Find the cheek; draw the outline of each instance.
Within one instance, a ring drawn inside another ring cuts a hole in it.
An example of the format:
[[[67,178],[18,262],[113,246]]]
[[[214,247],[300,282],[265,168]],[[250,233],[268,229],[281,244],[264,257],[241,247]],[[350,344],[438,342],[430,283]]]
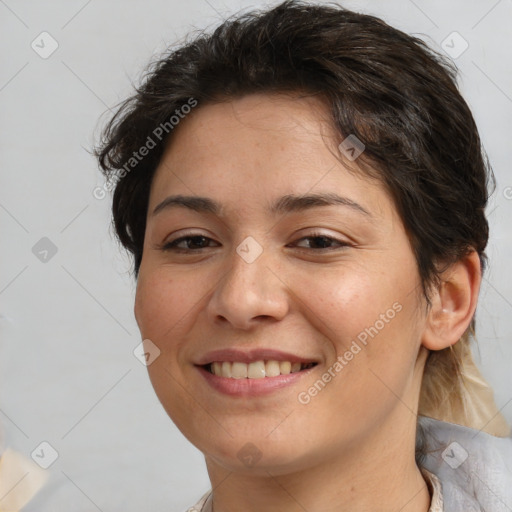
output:
[[[141,272],[137,285],[134,310],[137,322],[143,338],[149,338],[160,346],[165,341],[177,338],[176,334],[180,332],[201,295],[200,282],[192,274],[188,277],[177,277],[163,268],[150,272]]]
[[[134,309],[142,339],[149,339],[160,349],[160,354],[147,368],[152,385],[160,401],[170,417],[180,429],[186,430],[190,413],[196,406],[192,394],[180,392],[186,387],[186,379],[182,373],[182,359],[183,347],[187,341],[187,335],[193,327],[196,308],[201,307],[200,300],[206,293],[204,281],[192,274],[170,272],[169,268],[162,267],[150,270],[141,268],[137,285]]]
[[[323,336],[328,357],[327,366],[338,378],[333,380],[343,389],[342,394],[358,388],[363,393],[383,387],[381,379],[393,389],[403,389],[412,372],[420,341],[420,327],[417,316],[417,278],[413,261],[409,266],[394,267],[386,270],[369,271],[361,266],[353,266],[345,272],[334,270],[321,276],[309,274],[303,281],[302,299],[307,305],[309,321]]]
[[[379,332],[386,330],[390,323],[397,323],[399,317],[398,310],[403,309],[404,295],[401,290],[401,284],[395,280],[387,273],[372,271],[367,267],[353,265],[343,269],[335,268],[319,273],[306,273],[301,280],[301,299],[308,307],[310,321],[336,347],[338,353],[342,353],[350,348],[352,340],[359,339],[364,346],[365,337],[370,337],[370,333],[375,333],[375,326]]]

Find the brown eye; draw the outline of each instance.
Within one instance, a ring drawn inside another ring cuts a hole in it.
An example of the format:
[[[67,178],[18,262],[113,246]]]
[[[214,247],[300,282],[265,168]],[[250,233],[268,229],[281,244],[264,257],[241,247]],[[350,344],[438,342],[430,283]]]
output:
[[[299,242],[303,240],[310,240],[309,245],[307,248],[315,250],[334,250],[340,248],[349,246],[349,244],[347,243],[329,236],[321,234],[312,234],[308,236],[300,239],[299,238]]]
[[[201,235],[195,235],[191,236],[184,236],[172,241],[166,243],[160,248],[165,251],[190,252],[195,252],[199,251],[208,247],[208,241],[214,241],[210,238]]]

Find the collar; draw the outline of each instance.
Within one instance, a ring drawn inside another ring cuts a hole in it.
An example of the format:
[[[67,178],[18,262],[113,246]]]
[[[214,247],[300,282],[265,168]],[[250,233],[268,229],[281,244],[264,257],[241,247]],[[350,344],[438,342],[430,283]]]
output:
[[[421,467],[420,470],[427,484],[430,493],[431,499],[431,504],[428,512],[444,512],[443,504],[442,487],[440,481],[436,475]]]

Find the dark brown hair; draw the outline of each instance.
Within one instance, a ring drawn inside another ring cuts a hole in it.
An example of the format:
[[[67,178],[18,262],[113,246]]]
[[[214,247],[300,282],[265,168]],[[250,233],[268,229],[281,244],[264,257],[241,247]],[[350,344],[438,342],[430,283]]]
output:
[[[226,20],[211,33],[201,33],[168,52],[151,66],[136,93],[122,104],[103,132],[103,138],[95,153],[107,179],[116,180],[116,174],[155,131],[192,98],[198,105],[229,100],[253,93],[296,92],[321,98],[330,110],[333,124],[341,139],[354,134],[366,147],[356,163],[358,170],[378,178],[390,193],[409,237],[417,262],[425,298],[428,306],[430,286],[439,284],[440,265],[448,266],[474,249],[478,252],[483,272],[486,262],[485,249],[490,231],[484,212],[489,196],[489,180],[494,178],[483,151],[475,122],[468,106],[458,91],[455,66],[420,40],[391,27],[378,18],[353,12],[331,3],[322,5],[288,0],[268,10],[243,14]],[[164,148],[173,133],[170,128],[152,150],[116,183],[113,201],[113,220],[119,240],[133,255],[136,277],[141,263],[150,185]],[[430,353],[422,386],[430,401],[459,400],[461,395],[459,365],[462,351],[467,349],[470,331],[474,331],[474,317],[464,336],[454,349]]]

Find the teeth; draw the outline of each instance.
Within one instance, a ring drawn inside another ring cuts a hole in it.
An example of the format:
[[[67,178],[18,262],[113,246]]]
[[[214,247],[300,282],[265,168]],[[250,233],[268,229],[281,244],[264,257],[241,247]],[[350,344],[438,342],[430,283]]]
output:
[[[231,368],[231,363],[227,362],[222,362],[221,365],[221,375],[224,377],[232,377]]]
[[[291,366],[292,366],[291,362],[285,361],[279,363],[280,369],[281,374],[284,375],[291,373]]]
[[[274,377],[280,375],[280,365],[278,361],[270,360],[272,361],[267,361],[265,365],[265,372],[266,376],[270,377]]]
[[[250,365],[243,365],[247,367],[247,377],[253,379],[257,379],[266,377],[265,361],[259,361],[248,364]],[[237,364],[243,364],[242,362]]]
[[[270,360],[266,361],[261,360],[248,364],[237,362],[231,362],[227,361],[221,362],[213,362],[210,366],[210,372],[218,376],[239,379],[249,378],[252,379],[258,379],[266,377],[275,377],[281,375],[287,375],[291,373],[295,373],[311,367],[316,363],[306,363],[283,361]]]
[[[238,362],[234,362],[231,366],[231,374],[229,375],[222,375],[230,377],[229,376],[236,379],[247,378],[248,374],[248,367],[246,364]],[[224,361],[223,366],[229,364],[229,362],[225,362]]]

